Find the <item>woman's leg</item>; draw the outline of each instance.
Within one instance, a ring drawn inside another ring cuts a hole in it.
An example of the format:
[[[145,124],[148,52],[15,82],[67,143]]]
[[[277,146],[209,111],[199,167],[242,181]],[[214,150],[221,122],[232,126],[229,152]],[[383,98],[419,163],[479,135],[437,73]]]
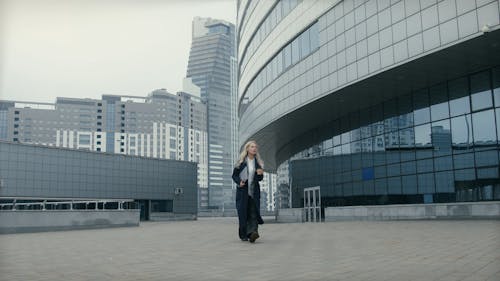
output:
[[[249,242],[253,242],[259,237],[258,232],[258,228],[257,213],[256,206],[254,200],[254,199],[249,196],[248,200],[247,211],[247,235],[251,241]]]

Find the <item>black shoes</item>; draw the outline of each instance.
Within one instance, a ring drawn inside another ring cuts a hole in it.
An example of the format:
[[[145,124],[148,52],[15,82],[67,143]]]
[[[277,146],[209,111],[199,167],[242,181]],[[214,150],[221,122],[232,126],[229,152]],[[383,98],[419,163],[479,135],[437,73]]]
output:
[[[260,238],[259,237],[259,234],[256,232],[252,232],[249,236],[249,241],[252,243],[254,243],[256,239]]]

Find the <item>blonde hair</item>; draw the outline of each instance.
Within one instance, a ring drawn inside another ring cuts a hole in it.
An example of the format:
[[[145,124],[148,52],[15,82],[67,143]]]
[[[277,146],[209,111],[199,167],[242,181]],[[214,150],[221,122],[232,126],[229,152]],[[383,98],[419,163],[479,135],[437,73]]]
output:
[[[236,164],[236,166],[240,166],[245,160],[248,155],[248,148],[249,148],[251,144],[256,144],[254,145],[258,146],[256,142],[257,141],[250,140],[244,145],[239,157],[238,161]],[[261,167],[262,169],[264,168],[264,164],[262,160],[261,159],[260,154],[257,152],[255,156],[256,159],[258,163]]]

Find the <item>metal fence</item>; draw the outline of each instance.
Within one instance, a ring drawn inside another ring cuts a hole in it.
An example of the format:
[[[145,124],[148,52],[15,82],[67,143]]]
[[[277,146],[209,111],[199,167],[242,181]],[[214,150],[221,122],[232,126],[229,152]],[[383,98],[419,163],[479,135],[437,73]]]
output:
[[[78,199],[72,200],[42,199],[14,199],[8,200],[2,199],[3,203],[0,203],[0,211],[11,211],[34,210],[39,210],[41,211],[48,210],[119,210],[139,209],[138,203],[131,199],[88,199],[84,200]]]

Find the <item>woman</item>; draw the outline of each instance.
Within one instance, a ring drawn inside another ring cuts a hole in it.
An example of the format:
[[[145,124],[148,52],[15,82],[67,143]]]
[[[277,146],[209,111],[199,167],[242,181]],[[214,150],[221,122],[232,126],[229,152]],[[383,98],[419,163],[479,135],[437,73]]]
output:
[[[232,178],[237,185],[236,198],[236,206],[238,214],[239,224],[239,236],[242,241],[249,241],[253,244],[259,236],[258,231],[258,224],[264,224],[260,214],[260,186],[259,181],[263,180],[263,163],[258,152],[258,147],[256,141],[250,141],[245,144],[233,171]]]

